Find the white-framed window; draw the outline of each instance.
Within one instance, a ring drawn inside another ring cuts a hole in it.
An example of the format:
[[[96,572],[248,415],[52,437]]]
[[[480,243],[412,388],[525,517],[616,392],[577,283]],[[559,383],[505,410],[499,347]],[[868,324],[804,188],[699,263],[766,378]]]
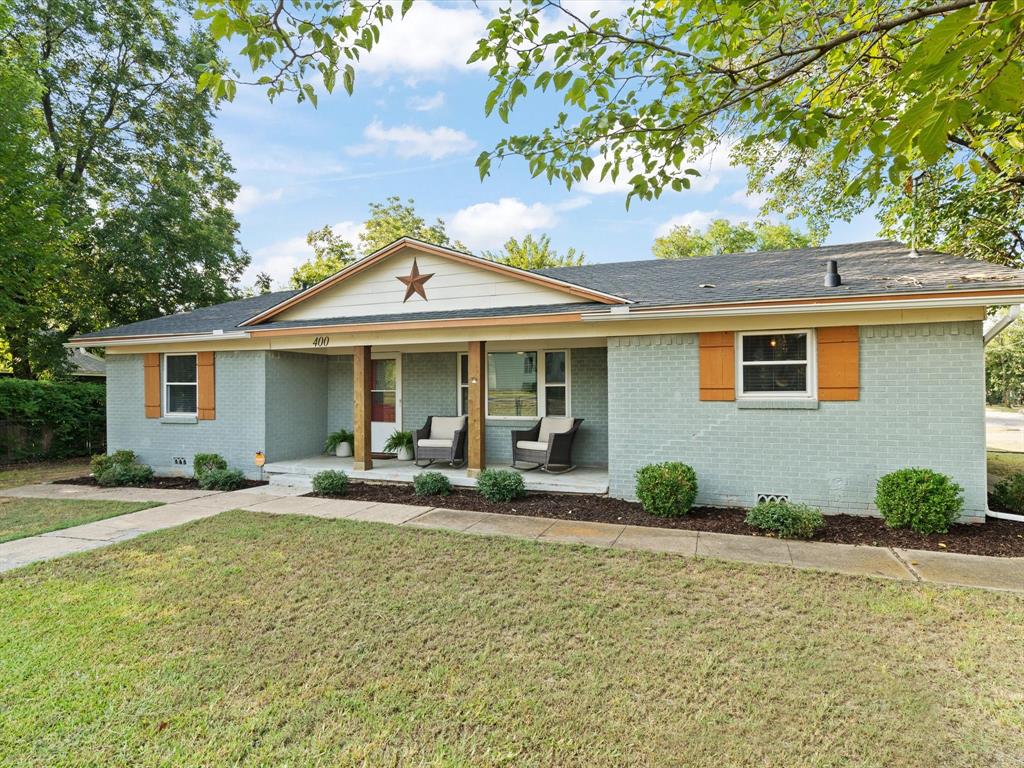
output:
[[[196,416],[198,412],[197,404],[198,388],[198,377],[197,354],[164,354],[163,359],[163,373],[164,391],[163,406],[164,416]]]
[[[766,399],[781,398],[814,398],[816,393],[815,341],[812,329],[763,332],[738,332],[736,386],[738,398]]]
[[[491,351],[487,355],[487,392],[486,417],[492,419],[512,419],[570,415],[570,356],[568,350]],[[460,352],[458,371],[458,415],[468,414],[468,394],[469,388],[468,355]]]

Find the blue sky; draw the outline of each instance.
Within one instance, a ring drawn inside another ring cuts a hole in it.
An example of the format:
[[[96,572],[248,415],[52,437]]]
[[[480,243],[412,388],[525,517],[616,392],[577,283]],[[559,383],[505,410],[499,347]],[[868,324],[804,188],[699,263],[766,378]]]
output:
[[[420,216],[445,219],[450,233],[475,251],[498,248],[507,237],[548,232],[559,251],[574,247],[585,252],[590,263],[650,258],[651,240],[675,223],[704,224],[714,216],[748,220],[757,214],[757,201],[747,196],[743,170],[729,167],[723,150],[697,164],[704,174],[693,190],[665,193],[658,202],[633,202],[626,211],[624,186],[588,182],[570,191],[529,176],[525,162],[512,158],[481,183],[474,162],[476,155],[509,132],[543,128],[559,108],[559,101],[532,95],[518,106],[509,126],[482,113],[488,86],[485,67],[464,65],[486,23],[487,5],[478,8],[469,2],[418,2],[404,20],[385,29],[381,44],[359,66],[354,96],[322,94],[317,110],[286,95],[271,104],[260,87],[240,87],[235,101],[222,107],[215,128],[233,158],[241,191],[236,206],[242,245],[252,254],[252,264],[242,281],[250,284],[257,271],[269,272],[278,286],[286,284],[292,268],[312,255],[304,239],[308,231],[328,224],[354,240],[360,223],[366,218],[368,203],[393,195],[414,199]],[[849,223],[837,222],[828,242],[850,242],[877,237],[877,223],[870,213]]]

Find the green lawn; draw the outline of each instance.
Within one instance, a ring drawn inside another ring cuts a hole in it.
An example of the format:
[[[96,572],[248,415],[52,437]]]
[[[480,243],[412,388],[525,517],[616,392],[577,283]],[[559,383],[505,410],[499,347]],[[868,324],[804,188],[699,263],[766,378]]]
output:
[[[782,568],[743,566],[669,556],[549,545],[353,522],[233,512],[101,550],[45,563],[0,578],[0,765],[628,766],[1012,766],[1024,751],[1024,596],[867,580]]]
[[[89,474],[89,457],[78,457],[70,459],[7,465],[0,467],[0,489],[41,482],[46,482],[83,476]]]
[[[1014,474],[1024,472],[1024,453],[1017,453],[992,450],[987,451],[988,485],[990,490],[997,482]]]
[[[0,499],[0,542],[7,541],[74,526],[136,511],[158,505],[151,503],[56,499],[18,498]]]

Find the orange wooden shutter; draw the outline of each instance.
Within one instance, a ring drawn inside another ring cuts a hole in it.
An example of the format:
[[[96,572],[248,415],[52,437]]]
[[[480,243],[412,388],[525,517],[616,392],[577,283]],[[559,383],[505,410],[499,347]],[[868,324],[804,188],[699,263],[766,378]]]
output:
[[[159,353],[145,353],[144,358],[144,405],[146,418],[159,418],[161,414],[161,372],[160,367],[161,359]]]
[[[216,418],[215,407],[215,352],[199,352],[197,356],[198,376],[198,420],[212,420]]]
[[[859,327],[854,326],[820,328],[817,331],[818,399],[824,401],[855,401],[859,399]]]
[[[699,337],[699,357],[700,401],[731,401],[735,399],[735,335],[731,332],[700,332]]]

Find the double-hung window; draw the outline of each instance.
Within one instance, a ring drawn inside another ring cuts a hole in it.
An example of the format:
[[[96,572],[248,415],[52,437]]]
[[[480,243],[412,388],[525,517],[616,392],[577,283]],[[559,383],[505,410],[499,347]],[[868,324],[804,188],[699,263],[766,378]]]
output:
[[[742,398],[812,398],[815,392],[814,342],[813,332],[809,330],[796,331],[740,333],[737,354],[737,395]]]
[[[535,418],[547,415],[569,416],[570,398],[568,352],[564,350],[530,350],[532,351],[492,352],[487,354],[487,417],[492,418]],[[462,353],[459,360],[458,402],[460,415],[468,414],[468,356]]]
[[[165,354],[163,359],[164,363],[163,377],[164,381],[164,414],[170,416],[197,416],[198,376],[197,356],[193,354]]]

